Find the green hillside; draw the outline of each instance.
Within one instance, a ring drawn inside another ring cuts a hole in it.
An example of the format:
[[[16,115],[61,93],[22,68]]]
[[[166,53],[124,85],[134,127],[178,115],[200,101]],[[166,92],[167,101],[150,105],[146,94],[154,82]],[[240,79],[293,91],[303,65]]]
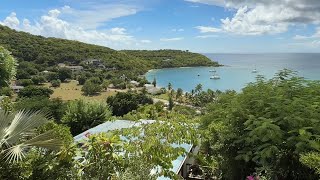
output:
[[[155,50],[151,51],[145,50],[126,50],[122,52],[124,52],[129,55],[135,56],[135,57],[144,59],[150,62],[157,68],[163,68],[182,67],[203,66],[218,66],[218,63],[210,60],[205,56],[197,53],[192,53],[188,51],[174,50]]]
[[[32,35],[28,33],[16,31],[4,26],[0,26],[0,45],[11,51],[13,56],[19,60],[19,62],[26,61],[31,62],[37,66],[41,65],[41,68],[46,68],[55,66],[59,63],[69,63],[75,65],[79,65],[83,61],[91,58],[100,59],[106,67],[115,67],[119,73],[124,73],[129,72],[136,75],[145,73],[147,70],[155,68],[193,66],[214,66],[219,64],[213,62],[206,57],[202,55],[185,51],[171,50],[145,51],[117,51],[106,47],[88,44],[75,41],[53,38],[44,38],[46,37]]]

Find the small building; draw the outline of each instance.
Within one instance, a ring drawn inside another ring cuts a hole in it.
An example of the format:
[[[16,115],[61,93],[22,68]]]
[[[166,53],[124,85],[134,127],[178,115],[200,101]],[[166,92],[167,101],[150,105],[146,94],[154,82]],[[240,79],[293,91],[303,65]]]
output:
[[[154,87],[154,85],[152,84],[145,84],[144,86],[146,89]]]
[[[19,91],[25,87],[21,86],[13,85],[9,87],[16,93],[21,92]]]
[[[132,80],[131,82],[130,80],[130,84],[131,84],[137,87],[138,85],[139,87],[140,83],[136,81]]]
[[[89,60],[85,60],[84,63],[88,65],[90,65],[90,64],[94,66],[97,66],[103,63],[101,63],[101,60],[97,59],[87,59]]]
[[[59,63],[58,66],[60,68],[66,67],[66,64],[62,63]]]
[[[45,71],[41,71],[46,74],[50,72],[47,70],[43,70]]]
[[[153,95],[162,94],[162,90],[159,88],[155,87],[151,86],[153,87],[146,88],[148,93],[149,93]]]

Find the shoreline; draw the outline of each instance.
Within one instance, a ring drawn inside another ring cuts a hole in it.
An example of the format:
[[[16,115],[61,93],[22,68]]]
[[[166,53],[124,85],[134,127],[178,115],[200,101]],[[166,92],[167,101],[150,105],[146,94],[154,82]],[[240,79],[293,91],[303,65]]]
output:
[[[215,68],[219,67],[223,67],[226,65],[220,65],[218,66],[188,66],[174,67],[161,68],[151,69],[147,71],[144,75],[144,76],[149,72],[157,70],[168,69],[185,69],[190,68],[205,67],[211,67]],[[228,67],[227,65],[226,67]]]

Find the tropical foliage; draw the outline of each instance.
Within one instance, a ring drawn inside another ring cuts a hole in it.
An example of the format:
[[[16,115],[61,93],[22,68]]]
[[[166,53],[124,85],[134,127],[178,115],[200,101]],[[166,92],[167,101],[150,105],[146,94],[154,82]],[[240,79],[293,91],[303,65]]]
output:
[[[109,120],[111,120],[111,112],[108,107],[106,103],[96,102],[96,101],[74,100],[76,101],[72,101],[67,105],[67,109],[62,119],[62,123],[63,123],[70,127],[70,128],[72,135],[77,135],[85,131],[86,130],[96,126]]]
[[[320,110],[319,106],[320,94],[320,82],[307,81],[302,78],[298,77],[291,71],[285,70],[278,73],[272,80],[266,80],[262,77],[257,77],[257,82],[249,84],[241,93],[229,92],[220,94],[216,101],[209,106],[207,110],[207,114],[203,117],[201,125],[206,139],[203,147],[208,161],[215,165],[215,173],[220,175],[224,178],[243,178],[256,172],[267,176],[273,179],[318,179],[319,177],[299,160],[300,155],[310,152],[320,152],[319,136]],[[314,165],[306,163],[309,167]]]
[[[56,139],[52,130],[39,134],[35,130],[39,127],[43,125],[48,122],[46,115],[39,112],[20,111],[16,113],[10,113],[0,109],[0,155],[10,162],[14,161],[15,162],[22,159],[25,155],[28,149],[33,146],[55,150],[59,150],[63,143],[58,139]]]
[[[2,87],[10,85],[10,80],[15,76],[16,72],[16,68],[17,64],[15,59],[12,57],[10,52],[2,47],[1,45],[0,47],[0,87]]]

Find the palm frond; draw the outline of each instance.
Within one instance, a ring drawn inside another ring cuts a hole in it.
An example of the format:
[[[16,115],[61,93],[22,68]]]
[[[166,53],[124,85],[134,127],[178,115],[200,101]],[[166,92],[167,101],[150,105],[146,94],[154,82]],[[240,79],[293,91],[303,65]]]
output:
[[[59,150],[63,144],[61,140],[56,138],[53,130],[37,135],[35,133],[36,128],[48,122],[47,115],[39,111],[35,112],[27,111],[20,111],[16,114],[10,113],[0,110],[0,148],[1,152],[8,161],[17,161],[22,159],[27,151],[29,147],[36,146],[36,147],[45,148],[53,150]]]
[[[34,134],[34,129],[44,124],[48,121],[45,114],[44,114],[39,111],[35,112],[27,111],[19,111],[14,117],[11,122],[10,124],[11,125],[6,128],[5,132],[4,139],[8,144],[12,144],[17,143],[19,139],[23,138],[26,136],[30,136]],[[11,120],[6,120],[9,121]]]
[[[27,148],[34,146],[38,147],[43,148],[54,150],[59,150],[63,145],[63,144],[61,140],[55,138],[55,135],[53,130],[50,130],[33,138],[22,143],[11,147],[3,151],[4,155],[5,153],[4,158],[7,160],[5,161],[13,162],[11,161],[15,162],[21,160],[25,155]]]

